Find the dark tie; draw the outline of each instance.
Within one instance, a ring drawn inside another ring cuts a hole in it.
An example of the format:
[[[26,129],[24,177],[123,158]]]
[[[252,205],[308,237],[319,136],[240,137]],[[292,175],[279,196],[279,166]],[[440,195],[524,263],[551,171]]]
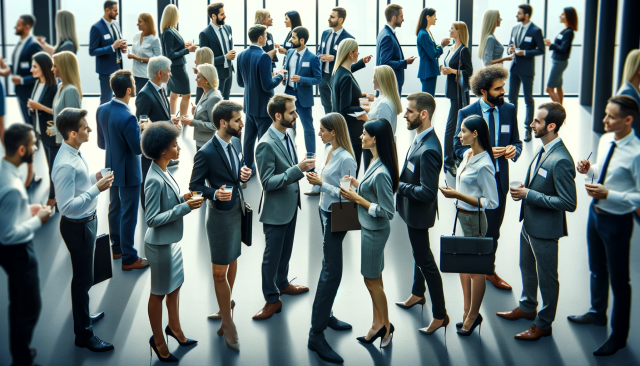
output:
[[[232,149],[231,143],[230,142],[227,146],[227,148],[229,156],[229,160],[232,173],[233,176],[237,181],[238,177],[238,173],[236,170],[236,165],[234,162],[234,153]]]
[[[617,145],[616,145],[615,141],[613,141],[607,155],[599,178],[597,184],[601,184],[604,185],[606,175],[612,156]],[[593,202],[594,205],[598,203],[599,199],[594,199]]]
[[[297,58],[295,71],[295,75],[299,75],[300,70],[300,64],[302,56],[298,53],[297,54]],[[294,87],[296,90],[298,86],[298,82],[294,82]]]
[[[534,172],[537,170],[542,156],[545,150],[544,151],[544,147],[542,148],[541,148],[538,154],[538,158],[537,158],[535,167]]]
[[[226,34],[223,27],[221,27],[219,28],[221,43],[222,43],[224,55],[228,54],[227,47],[224,35]],[[230,65],[230,60],[225,59],[228,65]]]
[[[524,28],[525,27],[521,25],[521,26],[517,34],[516,39],[516,44],[519,48],[520,47],[521,41],[522,32]]]
[[[488,111],[489,115],[489,119],[488,123],[489,125],[490,139],[493,147],[497,146],[497,141],[495,141],[495,119],[494,114],[495,108],[489,108]]]
[[[329,51],[325,53],[327,54],[331,54],[332,53],[334,49],[335,43],[337,37],[337,33],[334,32],[332,38],[332,40],[330,44]]]
[[[298,163],[297,156],[293,147],[293,145],[290,138],[288,134],[285,134],[285,138],[288,152],[291,158],[294,162],[296,164]],[[293,150],[293,155],[292,153]]]
[[[113,23],[110,24],[112,31],[114,35],[114,41],[120,39],[120,37]],[[120,62],[121,58],[121,53],[120,49],[116,49],[117,57],[117,58]]]

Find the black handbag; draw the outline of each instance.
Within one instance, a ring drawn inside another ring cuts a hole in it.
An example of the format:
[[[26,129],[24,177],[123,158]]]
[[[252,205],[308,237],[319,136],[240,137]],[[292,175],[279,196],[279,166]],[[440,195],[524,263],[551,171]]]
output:
[[[480,199],[478,199],[478,207],[479,237],[473,237],[455,236],[455,232],[458,215],[457,209],[452,236],[441,236],[440,267],[441,272],[452,273],[459,273],[482,274],[490,275],[494,274],[495,255],[492,238],[484,236],[481,231],[480,212]]]
[[[241,224],[241,240],[245,245],[250,246],[252,245],[252,229],[253,215],[253,211],[251,207],[247,202],[243,202],[245,206],[244,215],[243,213]]]
[[[341,232],[346,231],[361,230],[361,225],[358,218],[358,211],[357,204],[348,201],[343,204],[341,196],[340,198],[340,202],[332,203],[331,206],[331,232]]]
[[[107,234],[102,234],[97,236],[95,244],[94,259],[93,274],[94,280],[93,285],[94,285],[112,278],[113,273],[112,270],[112,255],[110,241],[110,236]]]

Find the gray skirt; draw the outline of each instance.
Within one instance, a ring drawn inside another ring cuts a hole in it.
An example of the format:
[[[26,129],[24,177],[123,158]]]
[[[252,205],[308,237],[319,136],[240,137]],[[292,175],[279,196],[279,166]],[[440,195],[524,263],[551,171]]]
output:
[[[366,278],[375,279],[380,277],[384,267],[384,249],[390,234],[390,227],[378,230],[368,230],[363,227],[361,230],[361,274]]]
[[[181,65],[171,65],[171,76],[167,84],[167,87],[170,92],[181,95],[187,95],[191,93],[190,87],[190,83],[185,64]]]
[[[568,60],[552,60],[552,67],[549,76],[547,87],[552,88],[561,88],[563,85],[563,74],[568,66]]]
[[[241,254],[241,228],[242,212],[240,204],[241,199],[237,198],[235,206],[230,210],[219,210],[214,207],[211,201],[207,202],[206,220],[205,218],[207,235],[209,244],[212,263],[218,265],[228,265],[237,259]]]
[[[487,222],[485,212],[481,211],[480,221],[477,214],[472,215],[459,212],[458,215],[458,220],[460,223],[460,227],[465,237],[476,237],[485,236],[487,229]],[[479,225],[483,225],[480,228]]]
[[[156,295],[166,295],[175,291],[184,281],[183,261],[181,247],[179,243],[164,245],[158,245],[145,243],[145,254],[150,265],[151,277],[151,294]]]

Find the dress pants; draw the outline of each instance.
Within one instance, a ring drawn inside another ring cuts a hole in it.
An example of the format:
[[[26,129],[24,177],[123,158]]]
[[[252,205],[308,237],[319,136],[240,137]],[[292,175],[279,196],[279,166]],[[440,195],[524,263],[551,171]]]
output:
[[[430,94],[435,97],[435,93],[437,81],[437,76],[436,76],[424,79],[420,79],[422,86],[422,92],[425,92]]]
[[[41,309],[41,300],[39,286],[38,265],[32,240],[24,244],[10,245],[0,244],[0,266],[5,270],[8,280],[9,302],[9,336],[10,350],[14,365],[31,365],[33,361],[29,347]]]
[[[621,341],[626,341],[629,332],[631,307],[631,291],[629,270],[630,260],[630,245],[633,229],[633,217],[632,213],[621,215],[598,214],[591,204],[587,226],[587,239],[589,259],[589,266],[591,273],[590,285],[591,291],[591,308],[589,312],[594,313],[599,319],[606,319],[606,315],[608,303],[609,285],[613,294],[613,307],[611,315],[611,325],[612,331],[611,338]]]
[[[316,153],[316,137],[314,129],[312,111],[312,107],[302,107],[299,102],[298,94],[296,90],[288,86],[284,89],[286,94],[296,97],[295,105],[304,131],[304,136],[306,151],[308,153]],[[297,124],[294,125],[294,131],[297,127]]]
[[[47,161],[49,173],[50,186],[49,199],[55,199],[55,191],[53,183],[51,178],[52,176],[52,169],[55,159],[60,148],[60,145],[52,146],[48,146],[43,144],[44,148],[45,156]]]
[[[527,233],[523,223],[520,239],[520,265],[523,287],[522,294],[519,302],[519,306],[522,311],[530,313],[536,311],[538,303],[537,299],[538,287],[539,286],[543,302],[542,308],[538,313],[534,323],[538,327],[542,329],[550,329],[551,325],[555,318],[559,294],[558,267],[558,239],[543,239],[532,237]]]
[[[110,84],[110,74],[99,74],[100,90],[100,103],[101,105],[110,101],[112,100],[113,94]]]
[[[94,253],[97,228],[97,217],[88,222],[82,223],[75,223],[67,221],[63,216],[60,221],[60,229],[61,235],[70,253],[73,275],[71,285],[72,311],[74,324],[74,331],[76,339],[85,340],[93,337],[93,332],[90,320],[89,305],[89,291],[93,285],[94,277],[93,269],[94,263]]]
[[[339,232],[331,232],[331,212],[328,212],[319,207],[319,213],[322,227],[323,239],[323,251],[324,253],[323,264],[312,309],[311,327],[309,335],[311,339],[322,335],[328,324],[332,311],[332,307],[340,284],[343,271],[343,255],[342,247],[347,231]]]
[[[445,171],[449,171],[451,167],[455,167],[454,144],[455,135],[458,119],[458,113],[462,106],[462,100],[458,99],[450,99],[450,108],[447,121],[446,123],[444,141],[444,162],[443,167]],[[467,93],[467,105],[469,101],[469,97]]]
[[[500,236],[500,232],[501,226],[503,222],[505,211],[507,194],[504,192],[502,192],[500,181],[500,176],[501,172],[496,172],[497,189],[498,191],[499,204],[497,208],[485,210],[487,221],[488,226],[486,236],[493,238],[494,250],[496,254],[498,245],[498,240]]]
[[[246,115],[246,120],[244,137],[243,152],[246,166],[255,171],[254,160],[256,140],[259,140],[267,131],[272,123],[271,117],[259,117],[250,115]]]
[[[418,229],[407,226],[409,237],[413,251],[414,261],[414,280],[411,293],[418,297],[424,297],[426,289],[425,286],[425,280],[428,287],[432,304],[433,317],[437,319],[445,319],[446,315],[445,302],[441,275],[430,248],[429,233],[429,229]]]
[[[30,100],[34,85],[24,85],[20,86],[16,85],[15,90],[16,96],[18,100],[21,113],[22,114],[24,123],[32,124],[32,118],[30,114],[29,108],[27,106],[28,98]]]
[[[112,250],[114,254],[122,254],[122,265],[128,265],[135,263],[138,259],[137,251],[134,246],[134,237],[138,213],[138,204],[140,197],[140,185],[133,186],[112,186],[110,190],[109,223],[110,236],[112,244]]]
[[[322,74],[323,76],[322,81],[319,86],[319,90],[322,104],[324,108],[325,114],[328,114],[332,112],[332,107],[331,94],[332,92],[330,86],[330,81],[332,74],[330,73],[325,73],[324,70]]]
[[[265,235],[265,248],[262,265],[262,290],[266,302],[273,304],[278,302],[280,297],[279,289],[285,288],[289,285],[288,276],[289,262],[292,252],[297,215],[297,209],[290,223],[279,225],[263,224],[263,231]]]
[[[518,109],[518,101],[520,89],[520,84],[522,83],[524,91],[524,96],[526,107],[526,114],[524,124],[525,129],[531,129],[530,125],[533,121],[535,104],[533,96],[533,84],[534,76],[524,76],[512,71],[511,70],[509,84],[509,102],[513,104],[516,108],[516,114]]]
[[[233,83],[233,73],[230,73],[230,77],[229,77],[225,79],[219,79],[219,83],[218,88],[223,98],[223,100],[229,100],[230,95],[231,87]]]
[[[136,77],[134,77],[135,86],[136,90],[136,95],[138,95],[140,91],[146,84],[149,80],[148,78]]]

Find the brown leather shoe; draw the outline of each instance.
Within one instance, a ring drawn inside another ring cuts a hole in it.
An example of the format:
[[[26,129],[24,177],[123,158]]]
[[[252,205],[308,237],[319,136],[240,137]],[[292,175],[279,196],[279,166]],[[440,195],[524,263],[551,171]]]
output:
[[[290,285],[282,289],[279,289],[280,295],[297,295],[308,292],[309,288],[305,286],[288,284]]]
[[[552,336],[552,328],[546,329],[546,330],[539,328],[535,325],[532,325],[529,329],[525,331],[514,336],[515,339],[527,341],[536,341],[543,337]]]
[[[486,279],[490,281],[494,286],[496,288],[504,290],[512,290],[512,287],[505,281],[501,278],[494,271],[494,275],[486,275]]]
[[[121,259],[122,255],[123,254],[112,254],[112,256],[113,260],[117,260]]]
[[[523,311],[518,307],[514,309],[514,310],[506,312],[497,312],[496,315],[500,317],[508,320],[513,321],[521,319],[525,319],[533,321],[536,317],[536,312],[534,312],[528,313]]]
[[[282,303],[280,299],[277,303],[273,303],[273,304],[267,302],[263,308],[257,313],[252,317],[252,319],[257,320],[263,320],[267,319],[271,317],[276,313],[280,313],[282,308]]]
[[[130,271],[134,269],[143,269],[149,267],[149,263],[146,258],[143,258],[139,257],[137,261],[132,264],[128,265],[122,265],[122,270],[125,271]]]

